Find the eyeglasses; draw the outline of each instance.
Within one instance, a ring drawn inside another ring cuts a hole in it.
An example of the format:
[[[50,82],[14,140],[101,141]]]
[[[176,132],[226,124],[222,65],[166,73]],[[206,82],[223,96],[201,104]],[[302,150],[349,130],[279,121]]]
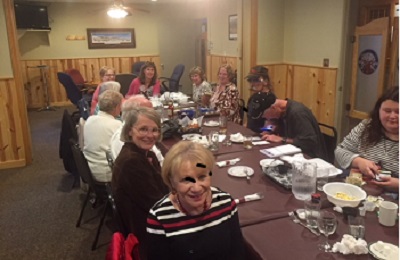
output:
[[[151,133],[155,136],[161,135],[160,134],[160,129],[158,128],[153,128],[143,127],[139,128],[133,127],[134,128],[138,131],[140,135],[146,135],[150,133]]]

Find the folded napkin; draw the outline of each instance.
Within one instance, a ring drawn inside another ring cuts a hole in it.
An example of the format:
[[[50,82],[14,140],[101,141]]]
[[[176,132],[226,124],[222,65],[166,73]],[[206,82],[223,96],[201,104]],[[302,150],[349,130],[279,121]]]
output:
[[[240,158],[236,158],[234,159],[228,160],[217,162],[215,163],[220,167],[235,165],[239,160],[240,162]]]
[[[235,199],[236,204],[238,204],[250,201],[259,200],[265,197],[264,196],[262,193],[256,193],[254,194],[246,195],[243,197],[239,199]]]
[[[231,134],[230,139],[231,141],[236,142],[243,142],[244,138],[244,137],[241,133],[237,133],[235,134]]]
[[[252,141],[252,144],[255,145],[262,145],[269,144],[269,142],[267,141]]]

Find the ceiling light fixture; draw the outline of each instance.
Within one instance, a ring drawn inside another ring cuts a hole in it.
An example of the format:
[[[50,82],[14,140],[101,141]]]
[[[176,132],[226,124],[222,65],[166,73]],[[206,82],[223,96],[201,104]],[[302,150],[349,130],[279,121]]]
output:
[[[129,14],[128,11],[125,10],[122,5],[118,6],[116,5],[114,5],[108,9],[107,14],[109,16],[113,18],[119,19],[122,18],[126,17]]]

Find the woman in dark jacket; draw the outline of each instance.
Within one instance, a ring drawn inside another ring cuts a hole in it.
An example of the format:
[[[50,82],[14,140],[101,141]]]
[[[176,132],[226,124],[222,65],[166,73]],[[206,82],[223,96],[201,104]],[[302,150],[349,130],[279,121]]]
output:
[[[159,163],[155,154],[150,150],[155,143],[161,139],[161,121],[159,116],[155,110],[144,107],[138,107],[127,114],[121,134],[121,140],[124,144],[120,153],[115,161],[112,179],[112,186],[115,202],[121,218],[124,231],[136,235],[139,240],[141,259],[146,259],[145,253],[146,241],[146,218],[151,207],[169,191],[163,182],[160,174],[161,170]]]

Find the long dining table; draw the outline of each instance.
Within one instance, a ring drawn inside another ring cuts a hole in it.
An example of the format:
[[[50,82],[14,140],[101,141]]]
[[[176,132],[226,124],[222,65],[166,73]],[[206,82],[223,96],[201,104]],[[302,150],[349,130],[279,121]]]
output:
[[[251,149],[245,149],[242,144],[233,143],[229,146],[220,145],[218,151],[213,153],[217,162],[232,159],[241,158],[234,166],[250,166],[254,172],[250,179],[228,175],[228,169],[233,166],[219,167],[215,165],[212,172],[212,185],[230,193],[235,198],[241,198],[246,195],[257,193],[263,193],[263,199],[238,204],[239,219],[248,252],[248,259],[318,259],[374,259],[370,254],[358,255],[344,255],[340,253],[325,252],[318,249],[318,244],[323,242],[325,238],[322,234],[318,237],[302,226],[293,222],[289,216],[290,212],[303,208],[303,201],[297,200],[290,190],[280,185],[264,174],[260,165],[260,160],[269,158],[259,150],[277,145],[271,144],[255,146]],[[397,221],[395,227],[386,227],[379,224],[376,210],[372,212],[367,212],[365,218],[365,240],[369,243],[380,241],[399,245],[399,229]],[[329,242],[332,246],[336,242],[340,242],[344,234],[349,234],[349,225],[341,213],[333,211],[333,206],[321,191],[323,209],[334,212],[338,221],[338,225],[334,234],[329,236]],[[240,125],[229,123],[228,128],[230,133],[255,134],[250,130]],[[163,142],[167,149],[181,139],[177,136]],[[218,127],[203,127],[203,134],[208,134],[212,129],[217,131]]]

